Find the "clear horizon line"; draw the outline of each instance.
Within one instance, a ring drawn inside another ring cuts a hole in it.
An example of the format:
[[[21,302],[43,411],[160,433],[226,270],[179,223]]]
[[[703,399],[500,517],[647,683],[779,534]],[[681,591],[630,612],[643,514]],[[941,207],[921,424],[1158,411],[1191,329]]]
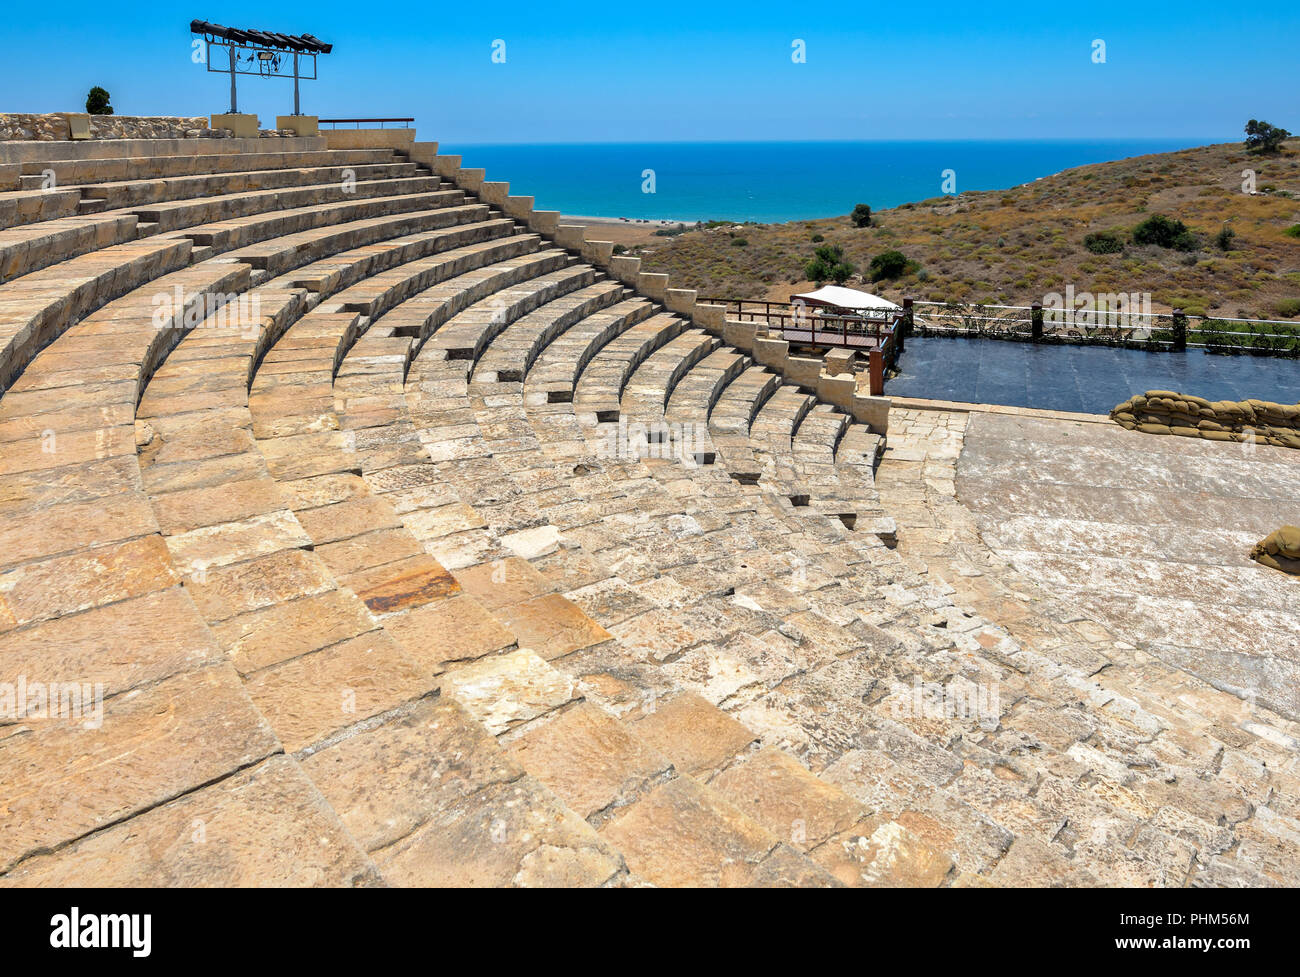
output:
[[[904,143],[927,144],[967,142],[974,143],[1090,143],[1099,144],[1138,141],[1165,141],[1194,142],[1197,147],[1229,144],[1244,141],[1244,137],[1226,138],[1199,136],[1133,136],[1083,137],[966,137],[913,139],[905,138],[819,139],[694,139],[626,140],[508,141],[482,141],[447,139],[436,140],[442,145],[536,147],[540,146],[557,147],[597,145],[749,145]]]

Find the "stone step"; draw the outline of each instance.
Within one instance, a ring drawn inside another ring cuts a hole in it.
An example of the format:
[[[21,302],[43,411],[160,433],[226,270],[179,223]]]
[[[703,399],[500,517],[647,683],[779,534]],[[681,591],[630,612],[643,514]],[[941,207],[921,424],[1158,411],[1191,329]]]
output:
[[[205,224],[211,224],[251,216],[324,204],[400,195],[430,195],[430,199],[451,204],[465,199],[462,191],[440,189],[440,180],[426,177],[403,178],[360,181],[350,186],[341,182],[294,186],[287,188],[236,193],[192,200],[180,200],[130,209],[139,220],[159,224],[164,232]]]
[[[652,316],[609,343],[591,356],[574,384],[573,402],[581,418],[592,423],[618,421],[619,404],[629,379],[644,360],[667,343],[675,339],[689,327],[689,323],[680,317],[665,312]]]
[[[327,166],[353,166],[392,163],[393,153],[383,149],[321,150],[276,152],[266,151],[166,156],[160,155],[89,159],[52,159],[27,161],[20,164],[24,179],[39,179],[43,171],[52,169],[58,186],[231,173],[256,170],[293,169]]]

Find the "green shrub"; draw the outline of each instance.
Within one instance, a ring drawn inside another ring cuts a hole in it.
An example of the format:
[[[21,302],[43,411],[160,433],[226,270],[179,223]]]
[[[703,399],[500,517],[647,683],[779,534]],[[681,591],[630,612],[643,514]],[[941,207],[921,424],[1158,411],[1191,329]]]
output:
[[[822,234],[819,233],[812,235],[811,240],[812,242],[817,243],[823,242],[825,239]],[[1298,224],[1297,227],[1300,227]]]
[[[1181,221],[1157,214],[1146,219],[1134,228],[1133,239],[1137,245],[1151,245],[1183,251],[1195,250],[1197,243],[1196,238]]]
[[[875,256],[870,263],[870,274],[872,281],[896,278],[903,274],[908,268],[908,259],[900,252],[896,250],[889,250]]]
[[[744,237],[733,237],[730,242],[730,245],[734,247],[747,247],[749,243]]]
[[[846,260],[842,249],[839,245],[823,244],[817,248],[812,259],[805,266],[805,274],[808,279],[819,284],[825,281],[830,280],[842,285],[854,272],[854,266]]]
[[[86,103],[86,112],[92,115],[113,115],[114,111],[110,103],[110,93],[102,87],[94,86],[89,91]]]
[[[1283,233],[1288,236],[1295,238],[1300,238],[1300,224],[1295,224],[1285,229]]]
[[[1215,237],[1215,242],[1219,249],[1223,251],[1227,251],[1231,249],[1235,237],[1235,233],[1230,227],[1225,224]]]
[[[1121,237],[1113,231],[1100,231],[1086,235],[1084,239],[1085,249],[1094,254],[1106,254],[1121,253],[1124,248],[1124,243]]]
[[[871,209],[867,204],[859,203],[854,208],[850,216],[854,225],[859,228],[871,226],[872,217],[871,213]]]
[[[1277,301],[1273,307],[1276,313],[1289,318],[1300,315],[1300,299],[1290,298]]]

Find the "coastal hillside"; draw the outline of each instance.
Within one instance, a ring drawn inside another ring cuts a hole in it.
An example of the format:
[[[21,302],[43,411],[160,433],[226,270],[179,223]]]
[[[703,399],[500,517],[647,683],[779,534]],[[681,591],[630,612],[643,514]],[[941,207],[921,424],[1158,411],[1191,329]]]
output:
[[[1005,191],[972,192],[920,201],[873,213],[870,226],[858,227],[849,216],[768,225],[707,223],[672,236],[653,236],[626,251],[643,257],[644,270],[670,273],[675,284],[692,287],[709,297],[786,299],[809,284],[805,268],[819,246],[838,246],[855,271],[846,282],[896,299],[906,295],[927,300],[1027,304],[1072,284],[1079,293],[1150,292],[1154,309],[1181,307],[1189,313],[1268,318],[1300,318],[1300,140],[1292,139],[1273,155],[1250,154],[1237,142],[1073,168]],[[1183,223],[1188,233],[1172,246],[1134,242],[1133,230],[1158,214]],[[908,261],[899,275],[873,280],[871,259],[887,251],[899,251]],[[1249,189],[1247,170],[1254,171],[1254,194]],[[845,201],[846,216],[858,201]]]

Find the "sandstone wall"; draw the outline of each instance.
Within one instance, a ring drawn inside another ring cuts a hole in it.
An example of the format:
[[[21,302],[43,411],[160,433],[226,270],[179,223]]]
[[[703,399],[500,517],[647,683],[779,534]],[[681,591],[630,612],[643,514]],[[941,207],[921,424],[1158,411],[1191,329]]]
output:
[[[1253,399],[1245,401],[1211,401],[1191,395],[1156,390],[1137,395],[1112,409],[1109,416],[1126,429],[1155,434],[1170,434],[1221,441],[1247,442],[1252,440],[1281,447],[1300,448],[1300,405],[1287,405]]]
[[[91,136],[96,139],[127,139],[191,138],[226,134],[224,130],[210,130],[208,117],[174,117],[90,116]],[[0,113],[0,141],[62,141],[71,139],[68,119],[62,113]]]

